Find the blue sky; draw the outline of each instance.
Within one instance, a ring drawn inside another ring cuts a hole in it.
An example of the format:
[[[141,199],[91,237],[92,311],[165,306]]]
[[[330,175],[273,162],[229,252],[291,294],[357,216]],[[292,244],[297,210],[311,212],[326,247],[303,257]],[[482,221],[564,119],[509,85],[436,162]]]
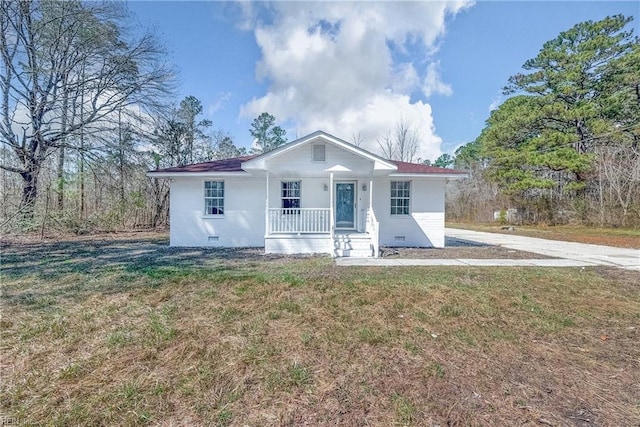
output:
[[[180,71],[177,102],[191,94],[203,102],[206,118],[212,120],[215,128],[227,131],[238,145],[249,147],[251,143],[249,128],[251,120],[264,110],[274,114],[285,129],[290,140],[320,128],[350,142],[359,135],[365,148],[378,152],[376,140],[385,137],[401,120],[411,126],[422,142],[417,157],[434,160],[441,152],[450,152],[478,136],[491,110],[503,100],[502,89],[510,76],[520,71],[523,63],[536,55],[544,43],[581,21],[601,19],[608,15],[621,14],[634,17],[632,24],[636,35],[640,33],[640,3],[608,1],[487,1],[469,2],[462,0],[455,3],[425,2],[251,2],[129,1],[129,7],[141,25],[155,28],[169,51],[169,60]]]

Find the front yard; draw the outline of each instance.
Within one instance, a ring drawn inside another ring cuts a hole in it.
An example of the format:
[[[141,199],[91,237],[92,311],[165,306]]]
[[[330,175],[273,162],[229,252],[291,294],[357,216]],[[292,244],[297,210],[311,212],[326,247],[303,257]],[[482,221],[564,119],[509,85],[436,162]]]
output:
[[[0,415],[25,425],[229,425],[233,426],[304,425],[542,425],[613,426],[636,425],[640,417],[640,275],[636,272],[604,268],[581,268],[336,267],[329,257],[264,257],[259,250],[168,249],[166,238],[150,236],[123,238],[89,238],[57,243],[5,243],[2,249],[2,286]]]

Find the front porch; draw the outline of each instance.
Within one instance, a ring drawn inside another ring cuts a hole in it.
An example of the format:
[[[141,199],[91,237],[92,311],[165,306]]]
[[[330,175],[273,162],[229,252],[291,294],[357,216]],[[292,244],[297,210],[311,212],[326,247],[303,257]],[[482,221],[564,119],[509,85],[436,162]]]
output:
[[[372,208],[363,209],[358,218],[353,218],[351,222],[346,223],[352,227],[344,228],[334,224],[335,212],[330,208],[268,208],[265,241],[265,252],[290,254],[303,253],[326,253],[336,257],[378,257],[379,249],[379,242],[378,223]]]
[[[251,173],[255,175],[264,173],[266,188],[264,239],[266,253],[327,253],[335,257],[340,256],[377,257],[379,241],[378,224],[373,209],[374,178],[387,174],[393,167],[368,154],[352,152],[352,147],[336,147],[322,142],[309,147],[310,151],[285,152],[279,157],[249,163]]]
[[[320,209],[298,208],[269,208],[267,211],[267,235],[278,234],[325,234],[330,233],[332,229],[331,222],[331,208]]]

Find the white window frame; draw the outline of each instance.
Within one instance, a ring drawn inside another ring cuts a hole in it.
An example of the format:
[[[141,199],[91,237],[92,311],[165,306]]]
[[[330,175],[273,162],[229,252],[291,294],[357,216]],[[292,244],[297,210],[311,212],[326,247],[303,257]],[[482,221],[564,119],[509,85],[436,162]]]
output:
[[[295,214],[300,214],[300,210],[302,207],[302,180],[282,180],[280,186],[280,192],[281,208],[283,209],[283,213],[292,215]],[[286,188],[294,183],[298,183],[298,188]],[[297,190],[297,196],[295,195],[291,196],[289,192]],[[297,206],[292,206],[291,200],[293,201],[297,199]],[[291,201],[288,203],[285,203],[285,199],[286,200]],[[284,206],[286,204],[289,206]]]
[[[204,217],[223,217],[225,210],[225,184],[224,180],[203,180],[203,187]],[[213,183],[220,184],[222,188],[207,188],[207,183]],[[209,206],[207,202],[209,200],[214,200],[221,201],[221,204],[214,204]],[[208,190],[216,192],[209,195]],[[216,209],[222,212],[213,213]],[[209,208],[211,208],[212,212],[209,212]]]
[[[411,214],[411,181],[403,180],[390,181],[390,207],[389,214],[393,217],[407,216]],[[406,200],[406,203],[398,204],[397,201]],[[403,184],[403,188],[397,188],[397,184]]]

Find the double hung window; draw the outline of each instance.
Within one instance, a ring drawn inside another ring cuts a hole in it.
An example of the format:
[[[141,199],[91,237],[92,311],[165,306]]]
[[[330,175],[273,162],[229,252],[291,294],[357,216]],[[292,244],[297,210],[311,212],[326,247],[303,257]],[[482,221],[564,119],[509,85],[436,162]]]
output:
[[[224,215],[224,181],[205,181],[204,186],[205,215]]]
[[[391,181],[390,206],[390,215],[410,215],[410,181]]]
[[[299,214],[301,205],[301,181],[281,181],[281,195],[283,214]]]

